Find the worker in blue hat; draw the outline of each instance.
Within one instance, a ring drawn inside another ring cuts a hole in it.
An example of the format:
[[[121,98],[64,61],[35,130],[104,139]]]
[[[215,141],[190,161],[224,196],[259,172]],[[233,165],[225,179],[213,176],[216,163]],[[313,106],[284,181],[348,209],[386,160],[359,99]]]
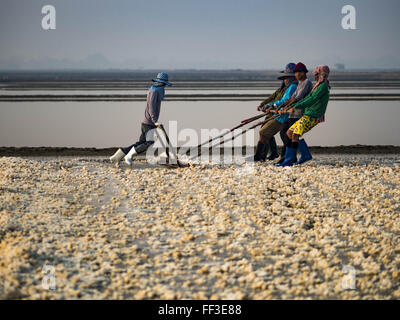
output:
[[[164,98],[165,94],[165,86],[169,86],[173,85],[168,80],[168,74],[160,71],[155,79],[151,79],[154,83],[148,89],[146,106],[144,118],[141,124],[141,133],[139,141],[125,148],[119,148],[114,155],[110,157],[110,162],[117,163],[124,158],[125,162],[130,165],[132,164],[132,156],[145,152],[155,141],[146,136],[148,132],[160,126],[161,125],[157,122],[160,114],[161,102]]]
[[[258,111],[262,111],[267,113],[266,119],[270,118],[273,114],[269,113],[270,109],[271,111],[270,104],[278,100],[282,99],[288,87],[285,82],[284,76],[293,73],[293,68],[295,67],[295,63],[291,62],[286,65],[284,70],[279,72],[284,75],[278,78],[281,80],[281,84],[279,88],[273,93],[259,104],[257,108]],[[254,158],[255,161],[260,161],[273,160],[279,157],[275,138],[272,136],[266,143],[258,144],[256,154]],[[281,155],[284,159],[284,153],[285,148],[284,147]],[[268,148],[270,150],[270,154],[267,158]]]

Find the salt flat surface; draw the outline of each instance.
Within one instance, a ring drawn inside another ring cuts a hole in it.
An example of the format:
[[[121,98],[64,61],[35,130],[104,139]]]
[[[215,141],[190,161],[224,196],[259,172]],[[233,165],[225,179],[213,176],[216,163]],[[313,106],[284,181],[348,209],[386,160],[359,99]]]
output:
[[[104,157],[29,157],[0,157],[0,298],[57,299],[186,299],[272,299],[336,298],[345,299],[400,299],[400,293],[400,163],[398,155],[316,155],[315,160],[302,166],[281,169],[269,164],[218,165],[202,164],[179,169],[169,169],[137,160],[132,168],[123,164],[114,166]],[[50,291],[43,288],[43,266],[53,266],[55,271],[56,288]]]

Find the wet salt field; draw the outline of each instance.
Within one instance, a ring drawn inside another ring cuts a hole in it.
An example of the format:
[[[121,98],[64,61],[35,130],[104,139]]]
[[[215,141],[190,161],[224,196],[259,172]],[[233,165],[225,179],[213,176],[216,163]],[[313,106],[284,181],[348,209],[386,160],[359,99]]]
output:
[[[144,114],[145,102],[139,102],[93,101],[91,102],[0,102],[0,146],[43,146],[108,147],[127,146],[139,139],[141,122]],[[330,101],[327,109],[326,122],[319,125],[305,136],[310,145],[328,146],[361,144],[374,145],[400,145],[400,127],[397,122],[400,117],[400,101]],[[166,127],[174,145],[181,145],[188,141],[185,135],[195,133],[196,142],[208,140],[207,132],[211,129],[217,129],[209,134],[215,137],[220,130],[234,127],[242,120],[258,114],[256,101],[163,101],[160,120]],[[247,140],[243,138],[239,143],[246,145],[255,144],[258,132],[254,130]],[[276,141],[281,144],[279,136]],[[202,128],[204,133],[201,139]]]
[[[40,81],[20,82],[3,82],[0,87],[0,97],[7,97],[42,96],[33,101],[15,101],[11,98],[0,101],[0,146],[35,146],[114,147],[131,145],[140,135],[140,124],[144,115],[146,87],[149,83],[145,81],[94,81],[88,82],[82,81],[62,82]],[[279,84],[278,81],[179,81],[166,90],[166,99],[162,105],[160,120],[168,130],[174,145],[195,145],[217,134],[220,130],[233,128],[242,120],[258,114],[256,107],[262,99],[272,93]],[[367,81],[332,81],[332,95],[345,94],[349,97],[333,98],[329,103],[326,117],[327,121],[314,128],[306,137],[310,145],[328,146],[361,144],[370,145],[399,145],[400,127],[397,122],[400,117],[400,103],[394,95],[400,96],[400,86],[398,80]],[[238,145],[254,145],[257,138],[257,129],[247,139],[237,140]],[[100,100],[100,101],[64,101],[80,95]],[[51,97],[61,96],[60,101],[39,101]],[[187,141],[188,135],[193,136],[196,141]],[[119,96],[132,101],[117,101]],[[101,96],[108,96],[108,101],[101,101]],[[231,95],[235,95],[232,101],[226,101]],[[366,101],[358,101],[365,96]],[[370,96],[377,94],[382,96],[376,97]]]

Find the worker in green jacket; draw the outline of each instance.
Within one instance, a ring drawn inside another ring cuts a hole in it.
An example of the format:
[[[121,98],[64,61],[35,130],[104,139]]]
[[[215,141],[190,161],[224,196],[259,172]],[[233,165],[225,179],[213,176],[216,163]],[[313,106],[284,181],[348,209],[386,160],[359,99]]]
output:
[[[330,71],[329,66],[323,65],[325,66],[318,66],[314,72],[316,83],[309,95],[308,95],[302,100],[293,105],[291,109],[287,111],[291,113],[296,109],[304,109],[304,115],[287,130],[287,135],[291,141],[291,145],[286,148],[286,153],[285,160],[281,166],[290,166],[294,164],[301,164],[312,159],[312,157],[307,145],[303,139],[299,140],[302,135],[310,130],[319,123],[323,121],[330,95],[330,87],[328,78]],[[301,154],[300,160],[295,163],[293,162],[296,157],[297,149],[298,147]]]

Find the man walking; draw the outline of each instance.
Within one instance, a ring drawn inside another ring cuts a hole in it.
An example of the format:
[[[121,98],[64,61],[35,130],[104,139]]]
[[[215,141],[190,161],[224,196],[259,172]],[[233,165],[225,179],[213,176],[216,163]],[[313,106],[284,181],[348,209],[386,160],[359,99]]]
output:
[[[165,86],[169,86],[173,85],[168,80],[168,73],[160,72],[155,79],[151,80],[155,83],[148,88],[146,107],[144,118],[141,124],[141,133],[139,141],[125,148],[119,148],[116,152],[110,159],[111,162],[117,163],[123,158],[128,165],[132,165],[132,156],[145,152],[154,142],[150,137],[147,137],[148,132],[158,127],[159,126],[158,119],[160,114],[161,102],[164,98],[165,92]]]

